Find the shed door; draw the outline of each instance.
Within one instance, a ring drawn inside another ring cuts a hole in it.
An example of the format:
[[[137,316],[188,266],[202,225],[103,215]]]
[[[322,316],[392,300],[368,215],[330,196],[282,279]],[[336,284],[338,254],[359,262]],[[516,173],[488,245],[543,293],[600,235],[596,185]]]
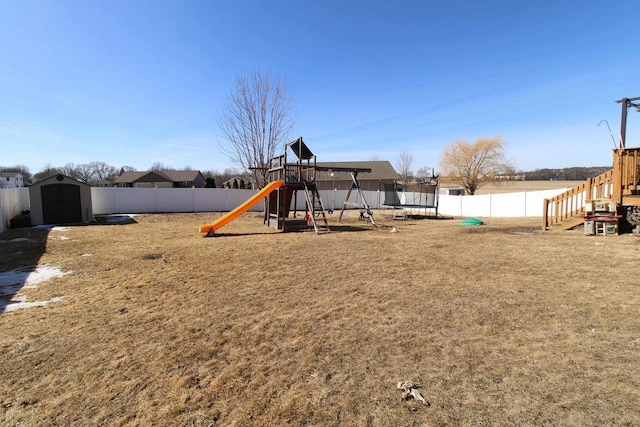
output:
[[[43,222],[46,224],[54,224],[82,222],[82,213],[80,191],[80,186],[69,184],[50,184],[41,187],[41,191],[43,215]]]

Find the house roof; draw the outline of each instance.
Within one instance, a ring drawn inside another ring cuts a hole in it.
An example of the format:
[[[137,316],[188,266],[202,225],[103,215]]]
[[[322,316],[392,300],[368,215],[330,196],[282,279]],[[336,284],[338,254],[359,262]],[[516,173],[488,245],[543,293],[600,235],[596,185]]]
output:
[[[127,171],[120,175],[113,183],[117,184],[140,182],[190,182],[195,180],[200,173],[198,170],[165,170],[161,171]]]
[[[21,176],[23,175],[19,172],[10,171],[6,171],[4,172],[0,172],[0,176],[5,178],[10,177],[8,178],[13,177]]]
[[[371,172],[360,172],[358,176],[358,180],[396,180],[400,178],[398,174],[389,161],[353,161],[351,162],[317,162],[317,166],[324,168],[342,168],[365,169],[371,169]],[[332,178],[327,171],[316,171],[316,180],[331,180]],[[343,172],[338,172],[334,174],[334,179],[350,179],[349,175]]]

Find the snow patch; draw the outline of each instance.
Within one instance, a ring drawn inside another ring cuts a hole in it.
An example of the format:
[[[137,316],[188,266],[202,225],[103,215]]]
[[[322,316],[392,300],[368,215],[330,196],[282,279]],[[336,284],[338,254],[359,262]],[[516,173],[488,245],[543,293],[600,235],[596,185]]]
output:
[[[12,299],[8,301],[0,300],[0,312],[16,310],[21,308],[40,307],[52,302],[56,302],[62,300],[62,296],[53,298],[47,301],[27,301],[26,295],[16,295],[22,289],[34,288],[41,283],[56,277],[61,277],[72,273],[74,271],[68,271],[64,272],[58,267],[44,264],[38,266],[32,271],[28,268],[18,268],[4,272],[0,272],[0,295],[14,295]]]
[[[41,283],[56,277],[61,277],[72,273],[72,271],[63,272],[59,267],[44,264],[38,266],[32,271],[27,268],[18,268],[4,272],[0,272],[0,294],[13,294],[22,288],[32,288]]]
[[[60,301],[64,299],[64,297],[55,297],[50,300],[46,301],[39,301],[27,302],[26,297],[22,297],[17,300],[13,300],[5,302],[0,300],[0,310],[5,311],[13,311],[24,308],[41,307],[46,305],[51,302],[56,302]]]

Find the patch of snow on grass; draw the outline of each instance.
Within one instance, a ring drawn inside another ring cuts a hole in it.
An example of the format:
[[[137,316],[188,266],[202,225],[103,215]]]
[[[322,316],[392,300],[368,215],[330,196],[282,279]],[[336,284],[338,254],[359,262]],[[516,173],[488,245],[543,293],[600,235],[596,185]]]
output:
[[[21,289],[30,288],[34,288],[39,284],[55,277],[61,277],[71,273],[74,271],[68,271],[64,272],[57,267],[44,264],[36,266],[33,271],[29,271],[29,268],[18,268],[5,272],[0,272],[0,295],[13,295],[18,293]],[[64,297],[55,297],[48,301],[38,301],[28,302],[26,296],[22,295],[15,295],[13,299],[8,301],[0,300],[0,312],[17,310],[21,308],[38,307],[43,306],[51,302],[61,301]]]
[[[32,288],[41,283],[56,277],[61,277],[73,272],[71,271],[63,272],[57,267],[44,264],[37,266],[32,272],[27,268],[18,268],[4,272],[0,272],[0,294],[13,294],[22,288]]]
[[[27,302],[25,296],[17,300],[6,301],[0,301],[0,310],[5,311],[13,311],[24,308],[41,307],[46,305],[51,302],[57,302],[63,300],[64,297],[55,297],[50,300],[46,301],[39,301]]]

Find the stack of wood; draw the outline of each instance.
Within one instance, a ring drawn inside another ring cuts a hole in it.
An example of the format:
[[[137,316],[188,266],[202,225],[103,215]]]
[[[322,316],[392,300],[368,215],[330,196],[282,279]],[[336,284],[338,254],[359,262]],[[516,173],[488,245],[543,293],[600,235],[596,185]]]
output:
[[[640,225],[640,206],[629,206],[626,210],[626,220],[633,226],[635,226]]]

